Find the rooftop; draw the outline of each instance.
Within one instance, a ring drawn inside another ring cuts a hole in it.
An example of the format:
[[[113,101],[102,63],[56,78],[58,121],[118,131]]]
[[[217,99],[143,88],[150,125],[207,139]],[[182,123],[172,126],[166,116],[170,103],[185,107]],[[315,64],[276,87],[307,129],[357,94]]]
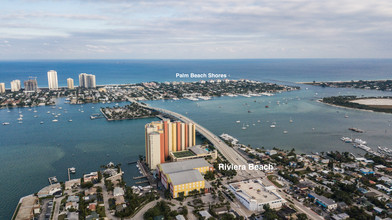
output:
[[[175,157],[177,158],[188,157],[196,155],[190,151],[187,150],[185,151],[172,152]]]
[[[197,145],[193,146],[188,148],[188,149],[197,155],[206,154],[208,154],[208,151],[205,149],[200,146],[202,145]]]
[[[324,204],[328,206],[331,205],[335,204],[337,203],[333,200],[323,196],[319,195],[318,195],[315,193],[310,193],[311,197],[312,196]]]
[[[183,184],[196,182],[204,180],[202,176],[198,170],[195,170],[191,169],[193,170],[182,171],[180,172],[170,173],[169,176],[173,185],[179,185]]]
[[[235,189],[237,194],[243,197],[248,200],[257,200],[258,203],[263,203],[276,200],[282,199],[281,197],[277,195],[274,191],[275,187],[266,187],[262,184],[260,180],[256,179],[257,180],[251,180],[234,183],[230,184],[231,187]]]
[[[160,164],[161,169],[165,174],[173,173],[181,171],[190,170],[201,167],[212,166],[202,158],[198,158],[198,159],[185,160],[183,161],[166,163]]]

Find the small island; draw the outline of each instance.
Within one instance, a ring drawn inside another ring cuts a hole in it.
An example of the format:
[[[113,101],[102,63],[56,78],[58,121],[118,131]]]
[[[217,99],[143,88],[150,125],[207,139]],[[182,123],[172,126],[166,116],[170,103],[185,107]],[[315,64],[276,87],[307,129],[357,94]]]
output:
[[[140,104],[135,102],[131,103],[131,104],[123,106],[115,106],[111,108],[110,107],[102,108],[101,109],[102,114],[104,115],[106,119],[110,121],[113,120],[125,120],[130,119],[147,118],[154,117],[159,114],[158,113],[157,111],[149,109],[144,107]]]
[[[324,103],[342,107],[352,108],[356,109],[373,111],[378,112],[392,113],[392,97],[388,96],[384,97],[367,97],[347,96],[335,96],[331,97],[326,97],[318,101],[320,101]]]

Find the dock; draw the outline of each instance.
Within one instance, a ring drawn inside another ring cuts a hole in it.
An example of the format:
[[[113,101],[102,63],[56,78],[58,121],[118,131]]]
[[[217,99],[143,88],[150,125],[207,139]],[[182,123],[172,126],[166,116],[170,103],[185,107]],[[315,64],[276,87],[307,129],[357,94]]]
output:
[[[141,181],[135,183],[138,184],[149,183],[149,180],[144,180],[146,181]]]
[[[148,179],[144,181],[141,181],[135,183],[137,184],[145,183],[150,182],[148,183],[152,186],[154,186],[155,182],[155,178],[149,173],[147,167],[145,167],[145,164],[140,161],[137,161],[137,165],[138,165],[142,173],[142,175],[146,178]]]
[[[48,180],[50,184],[50,185],[54,184],[58,182],[56,176],[52,176],[54,177],[49,177]]]
[[[142,175],[144,176],[133,177],[134,180],[138,179],[147,178],[147,176]]]

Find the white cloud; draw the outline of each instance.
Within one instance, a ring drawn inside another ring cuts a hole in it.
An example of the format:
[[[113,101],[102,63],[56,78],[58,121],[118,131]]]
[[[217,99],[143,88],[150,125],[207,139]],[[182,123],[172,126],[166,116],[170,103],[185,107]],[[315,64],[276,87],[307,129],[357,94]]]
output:
[[[39,51],[39,56],[46,58],[73,56],[82,58],[97,53],[114,58],[207,58],[247,58],[270,57],[392,57],[392,46],[390,42],[392,35],[392,2],[385,0],[372,1],[362,0],[288,0],[282,1],[258,0],[221,0],[199,1],[161,0],[128,1],[124,0],[98,1],[74,1],[61,2],[61,7],[57,7],[52,1],[24,1],[26,8],[15,10],[0,10],[0,39],[18,40],[18,44],[13,44],[14,51],[0,52],[0,57],[22,57],[21,51],[32,53]],[[42,49],[37,50],[36,46],[55,41],[61,46],[63,53],[55,55],[55,52]],[[9,8],[15,8],[19,2],[14,1]],[[208,56],[203,51],[209,51]]]

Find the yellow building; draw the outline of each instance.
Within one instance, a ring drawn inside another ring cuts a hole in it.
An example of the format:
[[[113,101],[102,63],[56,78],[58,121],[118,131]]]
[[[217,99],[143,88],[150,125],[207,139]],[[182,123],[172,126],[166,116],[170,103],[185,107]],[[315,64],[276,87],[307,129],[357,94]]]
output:
[[[214,167],[202,158],[197,158],[199,159],[194,159],[175,162],[159,164],[157,167],[158,172],[161,182],[166,189],[170,189],[173,198],[177,198],[181,192],[184,192],[184,196],[188,195],[190,191],[195,190],[199,190],[205,188],[205,182],[203,176],[200,174],[204,174],[208,171],[212,171]]]
[[[188,196],[190,191],[196,190],[200,192],[200,189],[204,189],[205,187],[205,181],[200,173],[196,170],[189,170],[187,171],[183,171],[175,173],[167,174],[168,181],[170,182],[170,191],[172,195],[173,198],[177,198],[182,191],[185,195],[183,196]]]

